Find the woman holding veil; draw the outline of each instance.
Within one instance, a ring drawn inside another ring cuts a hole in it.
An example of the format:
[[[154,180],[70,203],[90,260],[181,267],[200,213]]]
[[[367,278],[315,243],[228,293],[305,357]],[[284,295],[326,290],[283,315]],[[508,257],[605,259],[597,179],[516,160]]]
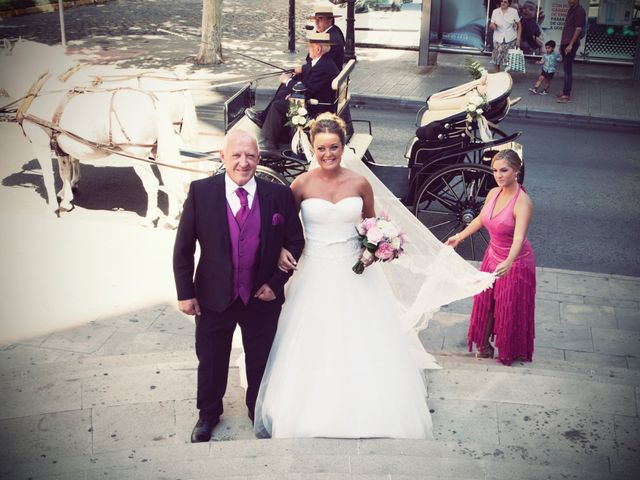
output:
[[[426,325],[428,315],[444,304],[479,292],[491,285],[493,277],[472,268],[449,247],[442,246],[372,174],[358,161],[349,161],[345,145],[345,125],[339,117],[327,113],[317,117],[310,130],[316,166],[298,177],[291,187],[300,210],[306,237],[306,248],[290,284],[256,404],[254,429],[256,436],[279,438],[306,437],[366,438],[377,437],[406,438],[432,438],[432,427],[422,370],[440,368],[433,357],[424,350],[417,336],[417,327]],[[381,206],[408,238],[404,254],[394,262],[372,264],[360,246],[356,225],[382,211]],[[361,275],[354,274],[352,267],[360,259],[368,266]],[[282,268],[294,266],[284,250],[281,259]]]

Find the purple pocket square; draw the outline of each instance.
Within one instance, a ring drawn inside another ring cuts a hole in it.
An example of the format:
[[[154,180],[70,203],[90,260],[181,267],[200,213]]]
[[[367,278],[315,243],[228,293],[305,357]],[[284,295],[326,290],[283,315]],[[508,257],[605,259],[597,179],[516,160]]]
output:
[[[276,226],[281,225],[285,223],[285,220],[283,215],[279,213],[274,213],[272,217],[272,226]]]

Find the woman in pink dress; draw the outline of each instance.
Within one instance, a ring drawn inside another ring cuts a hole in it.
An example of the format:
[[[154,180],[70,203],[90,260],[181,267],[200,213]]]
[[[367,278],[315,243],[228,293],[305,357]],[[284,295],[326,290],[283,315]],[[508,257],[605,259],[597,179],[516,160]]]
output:
[[[490,191],[480,214],[462,231],[447,240],[446,244],[455,247],[484,226],[488,231],[491,238],[481,265],[481,271],[494,272],[497,277],[493,287],[475,295],[468,334],[469,352],[475,343],[477,349],[476,356],[480,358],[493,358],[496,347],[499,361],[508,366],[515,360],[531,361],[533,356],[535,294],[536,288],[534,252],[525,235],[532,215],[532,202],[517,180],[523,162],[514,150],[504,150],[497,153],[492,160],[493,173],[498,186]]]

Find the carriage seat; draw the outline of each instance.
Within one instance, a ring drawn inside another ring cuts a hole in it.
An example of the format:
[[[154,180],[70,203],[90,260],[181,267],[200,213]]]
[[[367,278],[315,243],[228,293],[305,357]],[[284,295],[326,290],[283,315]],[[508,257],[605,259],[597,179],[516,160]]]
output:
[[[443,121],[450,119],[455,122],[464,120],[466,113],[466,108],[471,97],[479,92],[485,94],[490,107],[498,107],[501,102],[508,98],[512,88],[512,79],[509,73],[505,72],[487,74],[479,79],[435,93],[427,99],[427,109],[421,119],[420,125],[424,126],[435,121]]]
[[[351,98],[349,90],[350,75],[355,67],[355,60],[351,59],[344,65],[342,69],[332,82],[331,87],[334,92],[334,100],[329,104],[320,102],[316,99],[308,99],[308,102],[312,105],[331,105],[331,111],[341,117],[343,116]]]

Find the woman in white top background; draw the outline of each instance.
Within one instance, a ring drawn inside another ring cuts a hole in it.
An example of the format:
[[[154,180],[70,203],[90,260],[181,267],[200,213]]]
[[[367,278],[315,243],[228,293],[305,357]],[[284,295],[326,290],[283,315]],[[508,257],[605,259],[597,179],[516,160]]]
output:
[[[501,64],[506,67],[507,63],[507,53],[509,49],[520,47],[521,27],[520,19],[517,8],[510,7],[510,0],[501,0],[499,7],[493,10],[490,23],[489,28],[493,30],[493,50],[491,62],[494,67],[494,72],[499,72]]]

